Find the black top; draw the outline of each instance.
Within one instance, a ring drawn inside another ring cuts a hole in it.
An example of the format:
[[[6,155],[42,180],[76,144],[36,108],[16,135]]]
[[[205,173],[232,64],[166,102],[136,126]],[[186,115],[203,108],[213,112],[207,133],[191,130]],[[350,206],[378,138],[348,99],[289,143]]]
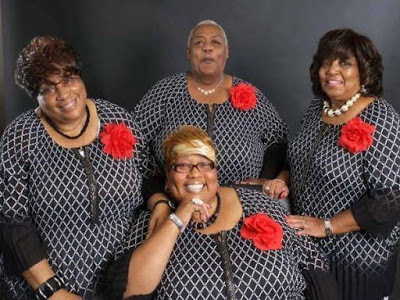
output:
[[[218,173],[219,183],[224,184],[233,183],[248,178],[259,178],[264,165],[264,176],[273,179],[282,168],[285,158],[287,139],[287,128],[275,109],[262,92],[256,89],[257,104],[255,108],[246,111],[235,108],[229,99],[221,104],[214,104],[211,112],[209,106],[198,102],[190,96],[187,84],[187,76],[184,72],[160,81],[151,88],[135,108],[135,114],[136,120],[142,131],[144,139],[154,153],[159,166],[160,174],[164,173],[163,167],[164,161],[162,150],[162,143],[169,133],[182,125],[193,125],[199,127],[208,132],[217,148]],[[233,76],[233,86],[246,82]],[[267,153],[267,159],[263,158]]]
[[[115,159],[102,150],[103,146],[98,138],[90,144],[84,147],[85,159],[76,150],[63,148],[56,143],[47,133],[34,111],[24,113],[8,126],[2,138],[0,148],[0,201],[1,245],[5,260],[0,266],[5,273],[0,280],[2,288],[9,294],[10,299],[22,299],[34,297],[32,289],[19,274],[45,257],[54,270],[64,281],[67,289],[84,297],[90,297],[102,284],[102,276],[109,260],[127,250],[126,241],[134,212],[141,203],[140,189],[142,177],[138,169],[145,166],[143,151],[144,144],[130,114],[123,109],[103,100],[95,100],[101,131],[107,123],[125,123],[138,140],[133,159]]]
[[[205,235],[188,228],[179,235],[169,262],[155,294],[146,296],[150,299],[180,299],[184,300],[221,299],[253,299],[277,300],[288,299],[298,300],[305,299],[335,299],[335,283],[327,271],[328,265],[317,245],[312,242],[310,238],[296,235],[294,230],[288,227],[284,217],[289,213],[279,203],[258,192],[241,189],[237,189],[243,208],[243,217],[247,217],[259,213],[264,213],[272,218],[283,227],[283,246],[281,250],[268,250],[262,251],[256,248],[251,241],[241,237],[240,230],[243,224],[243,219],[232,229],[215,235]],[[145,240],[150,213],[142,212],[137,219],[132,231],[134,244],[133,248],[139,245]],[[111,272],[110,281],[107,286],[116,287],[121,278],[117,273],[123,273],[127,277],[127,267],[122,267],[120,263]],[[119,284],[122,294],[127,281]],[[129,264],[130,253],[123,263]],[[144,296],[132,299],[147,299]]]
[[[291,194],[293,199],[295,212],[302,215],[309,215],[321,218],[328,218],[350,208],[362,230],[358,232],[352,232],[322,239],[316,239],[320,244],[331,261],[332,270],[336,277],[344,300],[362,300],[377,299],[390,294],[393,281],[394,262],[400,236],[400,224],[397,224],[400,208],[400,117],[384,99],[375,100],[358,115],[363,121],[376,126],[373,136],[373,143],[369,148],[358,153],[352,153],[338,144],[342,125],[327,125],[321,120],[322,100],[314,99],[302,120],[298,134],[289,147],[289,158],[291,177]]]

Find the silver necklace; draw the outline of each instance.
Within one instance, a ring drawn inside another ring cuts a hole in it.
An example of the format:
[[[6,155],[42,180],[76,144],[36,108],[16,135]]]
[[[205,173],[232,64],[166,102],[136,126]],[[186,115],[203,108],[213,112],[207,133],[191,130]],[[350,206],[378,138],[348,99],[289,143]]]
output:
[[[193,77],[192,75],[192,79],[197,88],[198,91],[207,96],[208,95],[209,95],[215,92],[216,90],[220,85],[223,81],[224,77],[223,75],[221,79],[219,82],[216,86],[213,87],[215,88],[209,89],[207,90],[200,87]]]
[[[353,97],[345,102],[340,108],[334,109],[330,107],[329,102],[325,100],[324,103],[323,107],[323,111],[327,116],[332,117],[338,116],[345,112],[349,110],[349,108],[353,106],[355,102],[359,99],[361,95],[360,93],[356,93]]]

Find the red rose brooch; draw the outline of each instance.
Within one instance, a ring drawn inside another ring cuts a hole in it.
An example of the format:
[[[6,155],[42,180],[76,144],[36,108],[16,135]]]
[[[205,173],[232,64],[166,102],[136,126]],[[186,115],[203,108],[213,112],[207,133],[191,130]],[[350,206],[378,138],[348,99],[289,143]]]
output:
[[[351,153],[355,153],[363,151],[367,149],[372,145],[373,141],[372,135],[375,130],[375,126],[362,121],[360,117],[356,117],[348,122],[347,124],[342,127],[340,136],[339,141],[339,145],[346,149]]]
[[[233,86],[231,89],[231,98],[232,104],[235,108],[243,110],[248,110],[256,107],[256,93],[255,89],[252,85],[243,83],[239,83],[237,86]]]
[[[240,230],[240,233],[243,238],[252,240],[255,246],[256,247],[261,250],[278,250],[282,249],[283,230],[280,224],[265,214],[260,213],[246,218],[244,218],[243,225]]]
[[[114,124],[110,123],[105,125],[103,131],[99,135],[100,141],[104,144],[103,151],[108,154],[112,155],[113,158],[118,159],[133,158],[133,147],[137,142],[137,140],[128,127],[124,124]]]

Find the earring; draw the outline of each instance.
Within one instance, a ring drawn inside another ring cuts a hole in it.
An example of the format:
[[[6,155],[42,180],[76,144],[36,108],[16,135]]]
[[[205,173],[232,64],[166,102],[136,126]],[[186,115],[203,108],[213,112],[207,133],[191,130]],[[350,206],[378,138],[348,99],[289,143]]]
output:
[[[366,90],[365,85],[361,85],[360,89],[360,93],[364,95],[365,94],[367,94],[367,88]]]
[[[169,192],[169,190],[167,184],[166,184],[164,188],[165,193],[168,194]]]

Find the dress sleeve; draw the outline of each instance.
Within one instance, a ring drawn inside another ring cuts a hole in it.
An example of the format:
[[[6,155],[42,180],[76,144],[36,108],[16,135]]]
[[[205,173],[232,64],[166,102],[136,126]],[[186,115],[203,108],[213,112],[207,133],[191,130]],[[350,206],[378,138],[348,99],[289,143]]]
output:
[[[397,113],[389,106],[382,110],[374,113],[378,115],[375,122],[367,120],[365,121],[376,126],[373,135],[373,144],[365,151],[363,159],[363,178],[368,189],[366,194],[352,207],[353,216],[360,227],[372,234],[387,234],[393,228],[400,218],[400,131],[400,119]]]
[[[261,138],[264,148],[264,156],[263,167],[261,173],[261,177],[266,178],[275,178],[283,168],[285,164],[286,154],[288,139],[288,127],[280,116],[275,108],[263,93],[257,90],[257,95],[258,111],[259,117],[264,125]]]
[[[9,274],[18,275],[46,257],[45,250],[37,234],[29,212],[29,190],[28,186],[29,172],[29,167],[26,156],[28,152],[22,141],[14,137],[19,133],[12,133],[13,130],[8,130],[4,134],[0,144],[0,240],[1,250],[3,254],[5,270]]]
[[[329,270],[329,265],[327,260],[323,253],[322,249],[308,236],[297,236],[293,237],[297,240],[297,245],[300,252],[300,260],[299,265],[307,285],[304,293],[307,300],[339,300],[338,287],[335,279]]]

